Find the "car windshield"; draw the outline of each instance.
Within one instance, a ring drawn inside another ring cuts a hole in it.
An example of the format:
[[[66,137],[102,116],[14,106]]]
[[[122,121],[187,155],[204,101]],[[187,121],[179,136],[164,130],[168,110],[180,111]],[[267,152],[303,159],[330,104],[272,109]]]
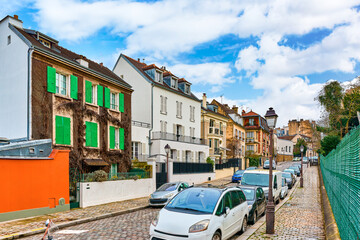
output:
[[[245,195],[247,200],[254,200],[254,195],[255,191],[256,190],[252,189],[241,188]]]
[[[268,186],[269,184],[269,176],[268,174],[250,173],[245,173],[242,177],[241,185],[247,185],[264,186]]]
[[[286,178],[291,178],[291,173],[289,172],[282,172],[282,176]]]
[[[164,184],[157,189],[157,191],[174,191],[176,189],[177,185],[177,183],[168,183]]]
[[[235,173],[235,174],[240,175],[242,175],[244,172],[244,170],[237,170]]]
[[[267,160],[263,163],[265,164],[269,164],[269,160]]]
[[[181,192],[172,199],[166,207],[168,209],[177,209],[192,210],[198,212],[202,212],[212,214],[217,202],[221,194],[220,190],[214,189],[192,188],[190,188]]]
[[[289,169],[298,170],[298,167],[294,166],[290,167],[289,168]]]
[[[285,180],[286,179],[282,178],[282,187],[286,186],[285,185]]]

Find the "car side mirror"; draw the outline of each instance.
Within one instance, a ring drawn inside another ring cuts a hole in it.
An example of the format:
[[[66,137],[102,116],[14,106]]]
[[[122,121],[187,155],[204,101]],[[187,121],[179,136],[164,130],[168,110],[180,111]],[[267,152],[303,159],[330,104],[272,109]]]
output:
[[[227,216],[230,212],[230,211],[229,207],[226,207],[225,209],[225,213]]]

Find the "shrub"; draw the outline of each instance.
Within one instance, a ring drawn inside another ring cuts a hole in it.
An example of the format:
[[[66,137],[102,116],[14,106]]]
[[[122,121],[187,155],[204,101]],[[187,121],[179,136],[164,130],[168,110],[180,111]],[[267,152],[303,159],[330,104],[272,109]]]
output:
[[[206,164],[207,163],[213,164],[211,165],[214,166],[214,160],[212,160],[209,156],[206,160]]]
[[[98,182],[107,181],[108,179],[108,174],[103,170],[97,170],[93,172],[94,177],[94,181]]]

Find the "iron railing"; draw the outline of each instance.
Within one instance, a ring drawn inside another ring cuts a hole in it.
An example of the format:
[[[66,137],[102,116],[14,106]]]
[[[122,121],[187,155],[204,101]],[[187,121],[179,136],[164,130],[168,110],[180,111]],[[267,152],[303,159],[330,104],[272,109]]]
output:
[[[146,123],[138,121],[132,120],[132,126],[144,127],[145,128],[150,128],[150,124],[148,123]]]
[[[180,162],[173,162],[173,174],[178,174],[197,173],[209,173],[213,172],[213,165],[210,163],[198,163]]]
[[[156,140],[158,139],[165,140],[169,140],[182,142],[189,143],[206,145],[207,143],[207,141],[205,139],[188,136],[185,136],[171,133],[165,132],[153,132],[152,135],[152,140]]]
[[[222,163],[215,164],[215,168],[216,170],[220,170],[225,168],[238,167],[239,165],[239,161],[241,161],[241,159],[235,158],[233,159],[228,159],[222,160]]]
[[[324,183],[328,196],[339,230],[341,239],[357,240],[360,239],[360,159],[360,127],[357,127],[344,137],[337,147],[333,150],[325,157],[321,156],[320,163]]]

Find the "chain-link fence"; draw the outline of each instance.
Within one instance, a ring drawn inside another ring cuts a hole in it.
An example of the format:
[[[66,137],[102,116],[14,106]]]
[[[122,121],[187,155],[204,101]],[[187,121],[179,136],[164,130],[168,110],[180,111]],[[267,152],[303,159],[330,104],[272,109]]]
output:
[[[336,148],[325,157],[322,156],[320,162],[321,169],[325,186],[331,205],[339,230],[341,238],[351,240],[360,240],[360,128],[358,127],[345,136]]]

